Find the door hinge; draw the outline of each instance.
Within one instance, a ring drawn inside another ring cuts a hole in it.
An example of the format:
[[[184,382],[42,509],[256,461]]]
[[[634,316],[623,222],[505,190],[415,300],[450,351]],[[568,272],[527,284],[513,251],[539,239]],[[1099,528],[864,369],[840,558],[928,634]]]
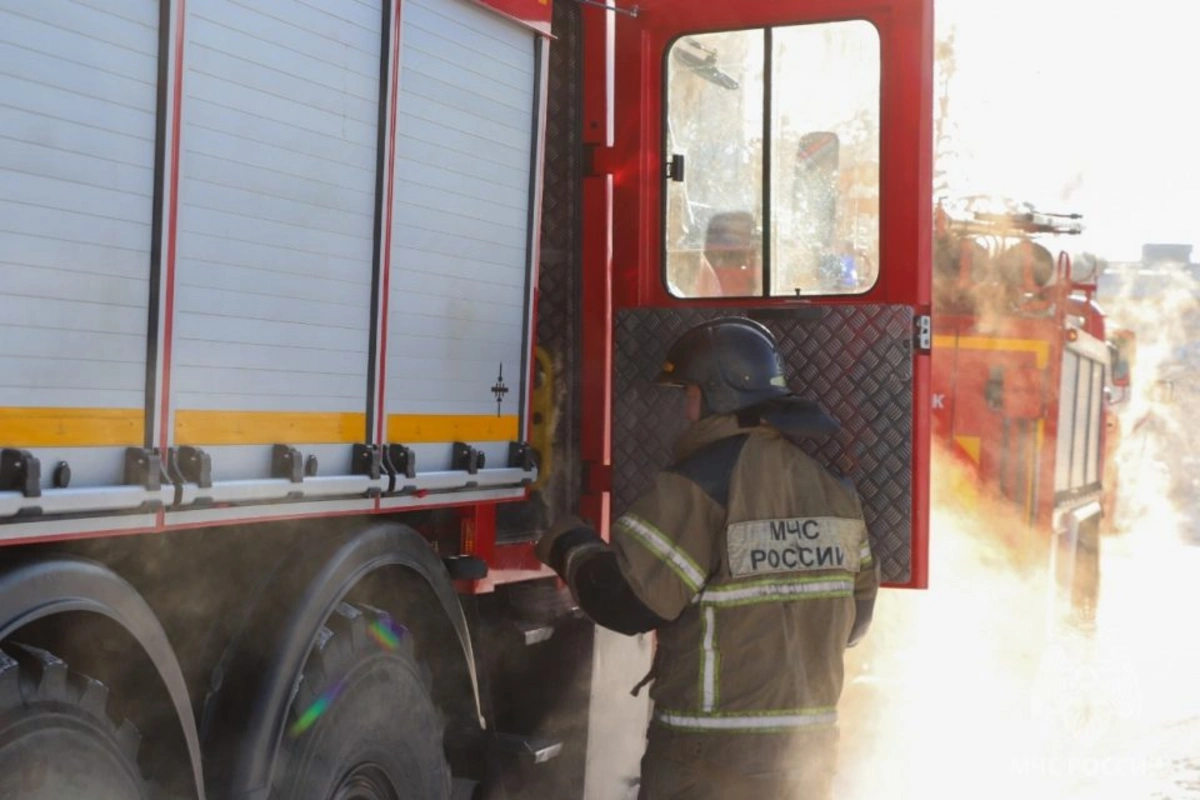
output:
[[[932,349],[932,322],[931,315],[927,314],[919,314],[914,319],[915,332],[914,345],[917,353],[924,355],[930,354]]]

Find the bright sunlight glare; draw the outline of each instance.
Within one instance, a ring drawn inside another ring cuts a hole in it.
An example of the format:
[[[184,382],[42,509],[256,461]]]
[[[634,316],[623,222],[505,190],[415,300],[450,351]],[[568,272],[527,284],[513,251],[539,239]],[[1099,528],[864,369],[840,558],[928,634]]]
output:
[[[1110,316],[1110,325],[1135,331],[1138,347],[1131,394],[1119,415],[1117,531],[1102,540],[1100,601],[1094,629],[1062,625],[1053,612],[1054,589],[1027,531],[960,472],[950,457],[937,453],[932,478],[935,508],[931,533],[931,589],[927,592],[884,591],[870,637],[848,658],[839,798],[1036,798],[1108,800],[1200,798],[1200,693],[1194,684],[1200,658],[1194,618],[1200,606],[1200,503],[1197,494],[1200,394],[1194,379],[1199,287],[1183,269],[1139,278],[1156,283],[1135,289],[1131,280],[1110,281],[1098,300]],[[1200,148],[1195,145],[1200,98],[1192,88],[1200,5],[1152,0],[1131,5],[1077,0],[1012,0],[1003,4],[938,0],[939,81],[938,182],[946,196],[984,195],[1034,203],[1043,210],[1083,213],[1089,249],[1112,261],[1136,261],[1145,242],[1200,243]]]

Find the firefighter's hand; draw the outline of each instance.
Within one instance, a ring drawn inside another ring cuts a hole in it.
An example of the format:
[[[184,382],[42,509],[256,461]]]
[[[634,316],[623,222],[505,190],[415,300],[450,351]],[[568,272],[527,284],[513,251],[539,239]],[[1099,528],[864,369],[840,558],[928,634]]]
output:
[[[587,527],[586,523],[579,517],[571,515],[561,519],[538,540],[535,550],[537,558],[543,563],[556,569],[558,568],[553,559],[555,542],[564,534],[574,530]]]

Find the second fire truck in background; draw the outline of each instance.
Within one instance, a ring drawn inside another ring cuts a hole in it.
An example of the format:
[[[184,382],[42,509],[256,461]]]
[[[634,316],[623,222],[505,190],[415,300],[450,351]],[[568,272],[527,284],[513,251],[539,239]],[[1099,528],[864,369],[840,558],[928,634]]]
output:
[[[1028,207],[987,212],[969,204],[952,211],[940,206],[936,215],[934,309],[933,435],[975,479],[979,497],[1002,498],[1008,512],[996,531],[1022,559],[1047,559],[1057,607],[1081,621],[1093,618],[1098,590],[1100,537],[1112,481],[1110,457],[1115,420],[1109,405],[1121,396],[1113,391],[1128,385],[1128,368],[1112,369],[1113,362],[1124,366],[1123,349],[1109,344],[1106,315],[1096,300],[1097,259],[1086,253],[1072,257],[1061,242],[1084,228],[1078,215],[1042,214]]]

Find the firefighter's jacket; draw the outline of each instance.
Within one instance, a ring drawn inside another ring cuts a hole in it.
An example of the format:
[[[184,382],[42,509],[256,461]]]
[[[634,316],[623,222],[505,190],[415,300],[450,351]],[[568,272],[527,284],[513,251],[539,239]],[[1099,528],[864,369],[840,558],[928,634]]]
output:
[[[868,623],[879,581],[859,500],[854,490],[828,472],[778,431],[768,426],[740,428],[736,418],[718,415],[694,424],[677,443],[675,466],[657,475],[655,486],[614,523],[611,543],[621,573],[638,599],[665,623],[659,625],[651,691],[655,723],[682,731],[740,733],[791,732],[836,724],[836,706],[843,686],[843,651]]]

